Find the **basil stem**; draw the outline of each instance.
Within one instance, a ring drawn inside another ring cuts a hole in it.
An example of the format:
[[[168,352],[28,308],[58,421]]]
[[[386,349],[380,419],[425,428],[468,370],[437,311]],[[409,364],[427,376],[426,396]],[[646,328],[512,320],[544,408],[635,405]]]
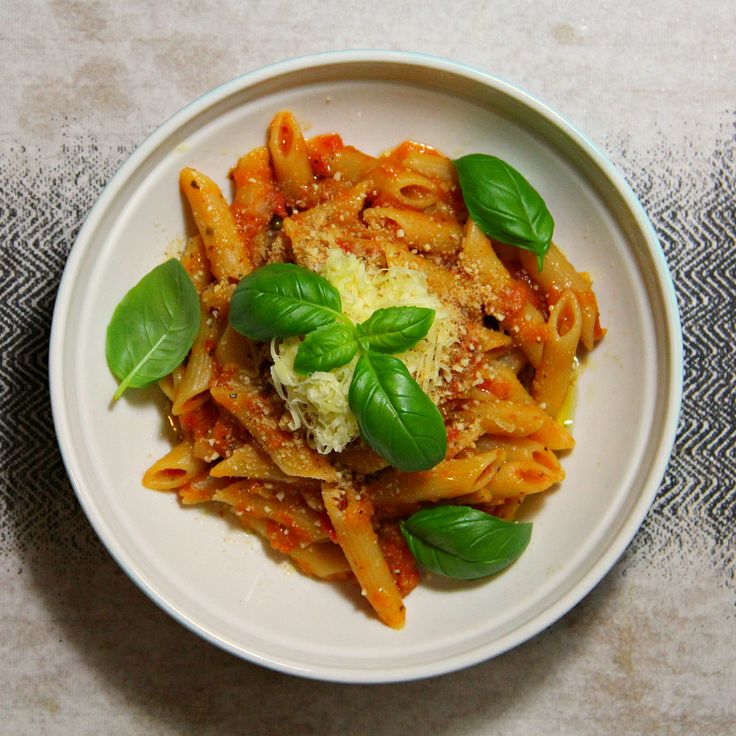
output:
[[[419,563],[432,572],[455,579],[470,580],[496,574],[513,563],[526,548],[531,538],[532,524],[508,522],[468,506],[442,505],[421,510],[400,523],[401,530],[410,550]]]
[[[113,398],[118,399],[128,387],[137,388],[146,386],[164,377],[181,363],[191,348],[198,332],[200,320],[199,299],[195,288],[186,271],[178,260],[172,259],[153,269],[130,289],[115,309],[106,331],[106,359],[111,370],[121,382]]]
[[[484,154],[469,154],[454,161],[465,204],[472,219],[487,236],[501,242],[528,250],[536,254],[540,271],[545,253],[550,248],[554,227],[554,221],[543,199],[522,174],[500,158]]]

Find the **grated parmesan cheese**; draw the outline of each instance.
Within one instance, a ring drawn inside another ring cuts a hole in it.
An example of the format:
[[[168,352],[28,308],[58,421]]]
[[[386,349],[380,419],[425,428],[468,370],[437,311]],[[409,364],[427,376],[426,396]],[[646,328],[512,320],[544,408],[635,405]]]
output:
[[[428,289],[425,275],[420,271],[399,267],[378,270],[353,255],[334,247],[318,270],[340,293],[343,310],[356,324],[365,321],[378,309],[393,306],[414,306],[434,309],[436,313],[434,322],[427,336],[413,348],[397,356],[404,362],[410,373],[428,395],[434,399],[437,390],[452,373],[448,358],[451,346],[460,338],[454,308],[444,303]],[[272,361],[271,376],[276,391],[285,402],[291,415],[290,430],[305,427],[309,443],[320,453],[340,451],[359,434],[357,422],[349,408],[348,393],[358,356],[346,365],[328,372],[318,372],[305,376],[294,372],[294,360],[301,341],[297,336],[271,342]]]

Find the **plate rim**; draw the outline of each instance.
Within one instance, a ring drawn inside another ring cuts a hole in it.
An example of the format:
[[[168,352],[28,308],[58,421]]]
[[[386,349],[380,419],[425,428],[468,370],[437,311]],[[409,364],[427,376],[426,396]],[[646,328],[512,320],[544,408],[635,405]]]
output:
[[[74,491],[92,527],[114,560],[150,599],[189,630],[234,655],[281,672],[324,681],[367,684],[414,680],[453,672],[500,655],[530,639],[564,616],[602,580],[623,554],[643,522],[661,483],[674,445],[682,399],[683,365],[682,331],[674,286],[663,250],[644,209],[623,176],[598,147],[573,125],[537,98],[513,84],[474,67],[437,56],[402,51],[346,50],[289,58],[241,74],[194,99],[163,122],[131,153],[110,179],[88,213],[67,258],[54,305],[50,337],[49,372],[51,407],[59,450]],[[633,217],[655,267],[656,283],[662,296],[663,320],[667,327],[664,344],[670,359],[666,406],[661,407],[661,437],[649,467],[649,478],[616,535],[568,592],[523,625],[484,646],[427,663],[405,667],[371,668],[310,666],[283,658],[276,658],[248,651],[199,624],[160,596],[148,580],[125,559],[125,553],[99,513],[76,471],[74,446],[68,430],[63,380],[64,336],[75,279],[93,240],[90,236],[129,177],[176,129],[227,97],[265,81],[308,69],[357,63],[418,66],[465,77],[504,94],[530,109],[567,135],[577,147],[582,149],[618,192]]]

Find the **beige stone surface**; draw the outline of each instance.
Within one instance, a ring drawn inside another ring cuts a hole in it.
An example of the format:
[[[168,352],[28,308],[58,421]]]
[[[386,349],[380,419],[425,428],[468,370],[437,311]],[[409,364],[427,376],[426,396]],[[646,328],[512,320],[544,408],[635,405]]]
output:
[[[484,734],[736,734],[736,704],[733,464],[733,407],[707,436],[699,412],[700,399],[715,400],[694,377],[689,384],[680,438],[658,502],[625,557],[588,597],[549,630],[504,656],[456,674],[413,683],[372,686],[342,686],[289,677],[240,661],[197,638],[164,614],[135,587],[96,541],[55,461],[52,483],[40,462],[14,461],[3,447],[3,494],[0,519],[0,734],[383,734],[467,735]],[[62,252],[113,169],[160,123],[193,98],[237,74],[291,56],[345,48],[386,48],[425,52],[467,63],[514,82],[549,104],[585,132],[622,168],[644,203],[664,241],[677,280],[703,247],[714,260],[734,242],[734,126],[736,122],[736,12],[733,2],[500,2],[438,1],[375,4],[340,2],[85,2],[0,0],[0,53],[4,74],[0,127],[4,177],[0,184],[6,216],[29,220],[58,201],[58,224],[13,247]],[[685,329],[696,329],[687,290],[681,290]],[[53,296],[36,304],[40,326],[47,325]],[[721,293],[734,303],[733,269],[724,275]],[[55,457],[52,432],[39,445]],[[714,218],[701,221],[697,211],[709,208]],[[23,345],[2,344],[6,356]],[[42,349],[36,369],[43,374]]]

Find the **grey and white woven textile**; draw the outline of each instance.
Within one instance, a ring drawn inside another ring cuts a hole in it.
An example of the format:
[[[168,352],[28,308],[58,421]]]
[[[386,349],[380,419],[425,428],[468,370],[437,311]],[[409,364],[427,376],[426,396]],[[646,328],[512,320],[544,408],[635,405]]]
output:
[[[736,12],[731,3],[712,3],[708,11],[670,0],[651,10],[624,0],[615,11],[595,5],[584,12],[573,3],[454,3],[398,4],[393,8],[353,6],[329,0],[316,9],[276,2],[168,5],[1,1],[0,55],[6,68],[0,134],[0,734],[191,733],[399,734],[422,722],[423,734],[526,734],[543,726],[551,734],[736,734],[736,456],[736,50]],[[55,295],[68,253],[85,216],[115,170],[154,127],[192,98],[236,74],[297,53],[365,46],[414,49],[457,59],[519,83],[583,128],[622,170],[652,220],[673,275],[682,321],[686,361],[683,407],[674,453],[652,509],[625,556],[594,592],[547,632],[499,659],[449,676],[405,685],[351,688],[299,680],[244,663],[203,642],[164,615],[129,581],[100,544],[76,501],[57,449],[49,402],[47,363],[49,334]]]

